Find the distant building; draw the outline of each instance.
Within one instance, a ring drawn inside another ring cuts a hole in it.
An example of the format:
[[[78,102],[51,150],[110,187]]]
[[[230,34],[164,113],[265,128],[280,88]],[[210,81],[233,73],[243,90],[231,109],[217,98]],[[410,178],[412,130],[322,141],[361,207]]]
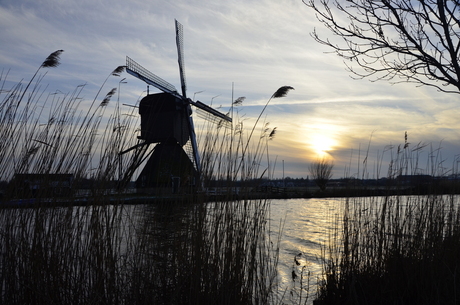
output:
[[[73,174],[15,174],[8,187],[9,196],[13,198],[54,197],[63,197],[72,195],[72,187],[74,179]]]

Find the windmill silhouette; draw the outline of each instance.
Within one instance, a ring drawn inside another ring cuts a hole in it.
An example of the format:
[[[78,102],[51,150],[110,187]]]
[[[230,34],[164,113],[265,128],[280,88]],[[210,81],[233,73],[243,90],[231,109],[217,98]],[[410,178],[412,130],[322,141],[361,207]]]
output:
[[[199,182],[201,167],[192,115],[192,106],[203,112],[206,119],[213,122],[232,123],[232,118],[198,101],[194,101],[187,97],[187,88],[184,67],[183,40],[183,26],[175,19],[176,40],[181,88],[181,93],[171,84],[147,70],[129,57],[126,58],[126,71],[135,77],[161,90],[161,93],[149,94],[140,101],[139,112],[141,119],[141,128],[138,138],[138,144],[120,153],[121,154],[134,150],[132,161],[123,178],[124,183],[129,181],[138,167],[148,158],[147,162],[137,179],[136,184],[137,188],[150,187],[161,187],[172,186],[176,191],[179,184],[193,186]],[[156,144],[151,153],[147,154],[149,144]]]

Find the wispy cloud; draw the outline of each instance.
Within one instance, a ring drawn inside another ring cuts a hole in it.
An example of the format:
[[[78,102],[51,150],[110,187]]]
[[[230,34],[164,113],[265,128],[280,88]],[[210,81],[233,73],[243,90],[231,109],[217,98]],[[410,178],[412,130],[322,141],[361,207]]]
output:
[[[9,79],[18,81],[32,74],[51,51],[64,49],[59,68],[49,73],[46,78],[52,85],[52,90],[70,90],[80,84],[87,83],[85,96],[90,99],[113,68],[123,64],[127,54],[159,76],[179,87],[179,76],[174,31],[174,18],[184,24],[185,60],[189,97],[198,92],[196,98],[208,104],[213,100],[213,106],[231,107],[233,86],[235,96],[246,96],[241,111],[254,120],[273,92],[281,86],[289,85],[295,88],[286,98],[272,101],[265,114],[273,127],[277,125],[277,136],[270,143],[272,152],[284,160],[287,176],[306,176],[306,172],[299,169],[298,164],[308,164],[315,155],[315,148],[330,146],[330,155],[336,158],[336,176],[341,176],[349,161],[351,151],[367,144],[372,133],[372,147],[379,151],[388,144],[400,141],[406,131],[414,141],[453,143],[459,137],[458,114],[456,97],[439,93],[429,88],[418,88],[410,84],[391,85],[350,79],[341,60],[313,41],[309,34],[316,26],[321,32],[321,26],[300,0],[272,1],[184,1],[138,1],[99,1],[5,0],[0,3],[0,69],[11,69]],[[146,88],[145,84],[128,76],[120,91],[121,98],[128,104],[133,104]],[[448,144],[444,155],[454,156],[458,147]],[[107,82],[107,89],[118,86],[118,79]],[[323,139],[328,144],[314,143]]]

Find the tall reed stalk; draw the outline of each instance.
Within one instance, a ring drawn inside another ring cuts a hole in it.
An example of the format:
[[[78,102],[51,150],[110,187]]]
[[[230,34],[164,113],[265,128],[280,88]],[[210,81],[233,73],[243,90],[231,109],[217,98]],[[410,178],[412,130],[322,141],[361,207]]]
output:
[[[82,103],[80,96],[84,86],[79,86],[70,94],[48,94],[38,89],[44,78],[36,73],[25,87],[20,82],[8,92],[1,90],[0,117],[0,180],[11,182],[3,195],[0,208],[0,303],[5,304],[266,304],[271,302],[276,288],[276,270],[278,255],[278,242],[267,234],[269,200],[248,200],[243,191],[236,200],[231,192],[218,201],[204,201],[198,196],[191,196],[177,202],[161,199],[154,204],[135,195],[109,194],[114,184],[135,161],[128,153],[122,159],[118,153],[135,144],[137,120],[134,113],[121,113],[118,107],[110,107],[110,100],[116,92],[112,88],[101,102],[97,99],[107,80],[103,84],[87,111],[79,110]],[[248,144],[256,125],[247,137],[244,129],[211,128],[202,141],[204,177],[208,179],[224,178],[228,186],[233,186],[239,177],[249,180],[259,175],[257,165],[267,150],[269,135],[260,137],[256,152],[252,154]],[[46,175],[74,174],[74,194],[61,198],[26,193],[14,181],[13,176],[20,173]],[[19,203],[25,199],[38,199],[32,207],[14,208],[3,206],[7,203]],[[87,180],[93,183],[84,197],[78,196]],[[121,71],[117,68],[108,77],[119,76]],[[126,204],[132,197],[136,199],[136,205]],[[250,164],[239,172],[240,164]],[[25,96],[29,96],[26,103],[20,103]],[[113,114],[107,113],[109,109],[115,109]],[[263,128],[262,135],[268,134]]]
[[[458,195],[443,195],[439,192],[438,185],[433,181],[422,186],[431,192],[427,195],[390,195],[379,197],[363,197],[345,198],[343,217],[336,220],[337,225],[336,230],[332,232],[329,246],[325,250],[323,281],[320,285],[316,304],[459,304],[460,285],[457,279],[460,275],[460,204]],[[404,145],[399,146],[390,164],[388,176],[393,183],[389,185],[393,192],[406,186],[398,184],[398,176],[419,173],[421,143],[410,149],[406,134]],[[427,172],[434,174],[445,173],[438,162],[438,167],[428,164]],[[431,150],[429,162],[439,157],[439,150]]]

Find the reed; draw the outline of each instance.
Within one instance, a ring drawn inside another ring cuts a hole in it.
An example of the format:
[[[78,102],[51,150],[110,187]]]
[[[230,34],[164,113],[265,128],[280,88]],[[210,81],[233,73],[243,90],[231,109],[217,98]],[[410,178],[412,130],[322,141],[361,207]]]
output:
[[[121,113],[119,107],[111,107],[111,99],[116,92],[113,88],[100,102],[99,95],[109,78],[121,75],[120,67],[114,70],[104,82],[87,111],[80,111],[82,86],[67,94],[47,94],[39,89],[44,77],[38,74],[41,69],[58,66],[60,51],[49,58],[54,64],[42,64],[26,86],[19,82],[8,91],[0,90],[0,181],[10,181],[1,198],[0,219],[0,303],[5,304],[266,304],[272,301],[276,285],[276,271],[279,241],[267,234],[269,203],[267,199],[249,200],[249,189],[243,190],[236,199],[232,190],[237,181],[260,176],[257,164],[262,163],[260,154],[268,153],[269,132],[263,127],[258,142],[249,145],[253,131],[259,128],[256,123],[249,136],[243,128],[209,128],[201,145],[203,152],[204,182],[224,178],[229,193],[218,201],[206,201],[199,196],[191,196],[176,202],[160,200],[155,203],[140,203],[133,205],[126,204],[132,195],[121,192],[113,193],[113,187],[136,160],[128,154],[120,158],[119,153],[134,144],[137,122],[133,113]],[[52,184],[54,174],[73,174],[72,192],[61,197],[29,192],[13,177],[18,174],[38,174]],[[10,207],[5,204],[31,202],[32,206]],[[79,194],[85,187],[85,197]],[[251,147],[259,147],[254,154]]]
[[[432,182],[423,186],[431,192],[427,195],[390,195],[379,197],[360,197],[346,198],[342,218],[336,220],[337,227],[331,234],[329,246],[324,249],[324,265],[323,280],[320,284],[316,304],[457,304],[460,288],[457,279],[459,275],[460,239],[460,206],[456,195],[441,194],[436,184]],[[389,178],[394,178],[401,174],[415,174],[419,167],[419,157],[422,145],[417,145],[413,148],[409,147],[406,133],[405,144],[399,146],[393,157],[388,174]],[[427,171],[434,174],[442,174],[441,163],[428,165]],[[439,150],[432,150],[429,160],[441,160]],[[389,179],[395,182],[390,185],[393,192],[404,187],[397,183],[395,179]]]

